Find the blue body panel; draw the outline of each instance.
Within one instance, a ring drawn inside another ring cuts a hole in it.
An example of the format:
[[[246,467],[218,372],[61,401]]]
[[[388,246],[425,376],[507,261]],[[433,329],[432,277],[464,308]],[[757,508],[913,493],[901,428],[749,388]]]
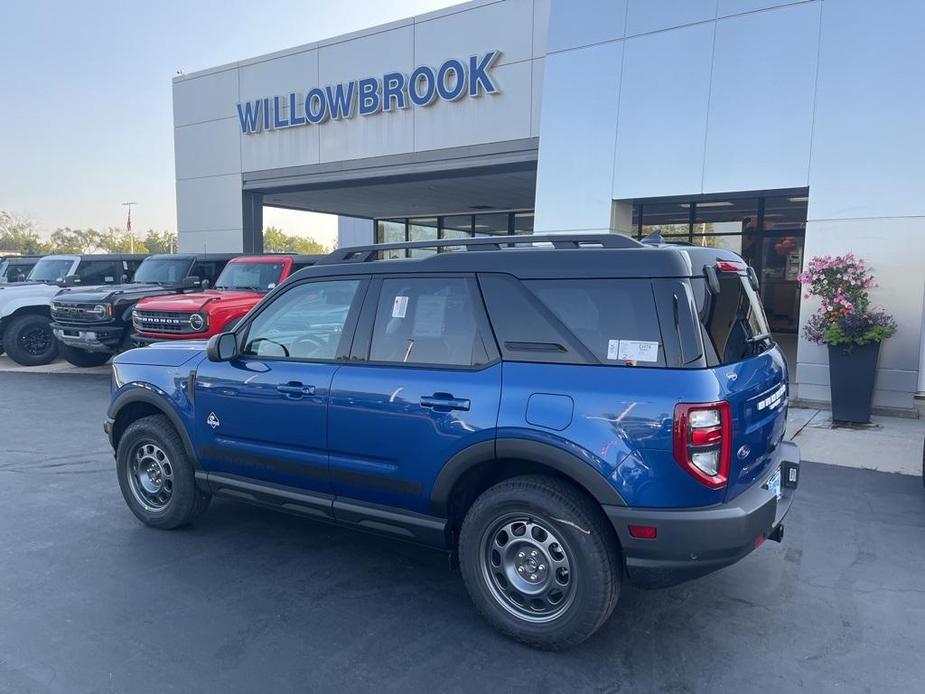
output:
[[[516,363],[504,363],[503,388],[498,437],[529,439],[550,444],[573,453],[593,467],[614,486],[628,505],[648,507],[688,507],[721,503],[725,490],[712,490],[697,482],[674,461],[672,453],[672,422],[675,403],[712,401],[717,394],[717,379],[711,370],[644,369],[619,366],[588,366]],[[569,425],[561,431],[531,423],[527,418],[528,406],[537,392],[566,395],[574,400],[574,412]]]
[[[478,370],[420,368],[407,365],[384,366],[349,364],[340,368],[334,377],[329,414],[329,441],[331,473],[337,495],[427,513],[433,482],[445,463],[460,451],[474,444],[493,439],[501,391],[501,364]],[[422,399],[436,395],[452,396],[464,409],[422,405]]]
[[[192,435],[201,467],[208,472],[232,474],[314,491],[329,493],[331,488],[327,467],[327,407],[332,378],[339,367],[335,364],[282,361],[245,358],[227,362],[203,362],[197,373],[195,398],[197,414]],[[280,386],[288,388],[288,392],[281,392]]]
[[[642,508],[692,508],[720,504],[742,493],[765,475],[783,436],[787,408],[785,360],[776,348],[740,363],[712,369],[668,369],[506,362],[479,369],[439,369],[400,365],[295,362],[247,359],[226,363],[207,362],[200,342],[189,342],[129,351],[115,359],[113,398],[134,387],[154,393],[180,417],[204,471],[236,475],[427,514],[434,481],[448,460],[470,446],[497,438],[531,440],[559,448],[596,470],[616,489],[628,506]],[[698,482],[675,461],[671,447],[674,404],[724,401],[731,403],[733,433],[730,479],[726,487],[715,491]],[[310,386],[311,393],[279,392],[279,384]],[[783,396],[768,407],[766,400],[784,387]],[[188,385],[195,370],[195,398],[190,400]]]

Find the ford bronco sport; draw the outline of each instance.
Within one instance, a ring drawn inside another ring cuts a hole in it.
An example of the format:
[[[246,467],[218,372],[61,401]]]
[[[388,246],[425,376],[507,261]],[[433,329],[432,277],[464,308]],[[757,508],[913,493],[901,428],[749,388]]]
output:
[[[35,366],[50,363],[58,356],[58,344],[51,329],[50,304],[52,298],[75,288],[117,283],[134,274],[144,256],[123,254],[101,255],[50,255],[39,259],[24,282],[0,285],[0,341],[11,359],[22,365]]]
[[[135,346],[143,346],[157,341],[198,338],[206,338],[231,328],[271,290],[294,272],[313,264],[319,256],[263,255],[234,258],[225,267],[212,289],[187,294],[151,297],[140,300],[131,314],[135,331],[134,342]]]
[[[112,398],[105,427],[115,451],[118,480],[126,503],[143,524],[170,529],[190,522],[219,495],[453,551],[470,596],[483,616],[504,634],[537,647],[559,649],[579,643],[597,630],[613,612],[624,579],[647,586],[666,586],[729,566],[769,539],[779,541],[798,481],[800,450],[784,438],[788,393],[787,364],[770,336],[756,289],[757,281],[740,257],[726,250],[639,242],[621,235],[455,239],[340,249],[289,278],[233,329],[208,340],[156,344],[115,358]],[[379,259],[385,250],[465,248],[402,260]]]
[[[54,335],[62,344],[62,354],[67,361],[78,367],[102,366],[114,354],[132,346],[132,311],[139,300],[146,297],[169,295],[200,288],[214,281],[234,254],[161,254],[149,256],[141,265],[130,282],[116,286],[76,291],[56,297],[51,308]]]

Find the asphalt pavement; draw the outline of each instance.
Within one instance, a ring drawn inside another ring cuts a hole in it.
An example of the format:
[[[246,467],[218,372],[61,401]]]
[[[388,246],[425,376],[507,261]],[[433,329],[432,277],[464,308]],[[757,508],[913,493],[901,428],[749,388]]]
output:
[[[530,692],[913,692],[925,688],[925,490],[917,477],[806,463],[782,545],[768,542],[736,566],[670,590],[644,591],[625,586],[613,618],[585,644],[564,654],[537,652],[504,639],[479,618],[445,555],[419,547],[219,500],[192,528],[169,532],[146,529],[125,508],[101,425],[108,398],[108,379],[98,375],[0,373],[0,692],[197,692]]]

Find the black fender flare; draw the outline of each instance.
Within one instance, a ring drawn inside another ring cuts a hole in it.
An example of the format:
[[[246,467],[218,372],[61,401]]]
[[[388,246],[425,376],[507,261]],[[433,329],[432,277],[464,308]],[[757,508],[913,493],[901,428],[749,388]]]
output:
[[[461,451],[448,461],[440,471],[432,487],[430,498],[431,515],[446,517],[449,509],[450,495],[456,482],[469,470],[479,465],[501,459],[519,459],[539,464],[554,470],[586,490],[602,505],[627,506],[619,493],[598,471],[575,455],[555,446],[527,439],[500,438],[495,440],[476,443]]]
[[[120,413],[126,406],[136,403],[143,403],[152,406],[168,418],[180,437],[187,454],[198,470],[199,465],[192,442],[182,421],[172,407],[168,404],[163,396],[158,395],[156,391],[146,388],[136,387],[125,391],[115,398],[108,409],[107,418],[114,424]],[[113,449],[117,447],[113,439]]]

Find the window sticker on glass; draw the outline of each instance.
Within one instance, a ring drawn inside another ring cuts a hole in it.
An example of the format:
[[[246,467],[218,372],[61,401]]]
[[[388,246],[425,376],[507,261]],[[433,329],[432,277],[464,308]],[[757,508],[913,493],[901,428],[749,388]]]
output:
[[[415,311],[413,335],[417,337],[442,337],[445,332],[445,322],[447,303],[447,297],[440,295],[423,295],[418,297]]]
[[[409,298],[406,296],[396,296],[393,303],[392,317],[397,318],[404,318],[406,315]]]
[[[623,340],[608,340],[607,359],[628,362],[657,362],[659,343],[655,341]]]

